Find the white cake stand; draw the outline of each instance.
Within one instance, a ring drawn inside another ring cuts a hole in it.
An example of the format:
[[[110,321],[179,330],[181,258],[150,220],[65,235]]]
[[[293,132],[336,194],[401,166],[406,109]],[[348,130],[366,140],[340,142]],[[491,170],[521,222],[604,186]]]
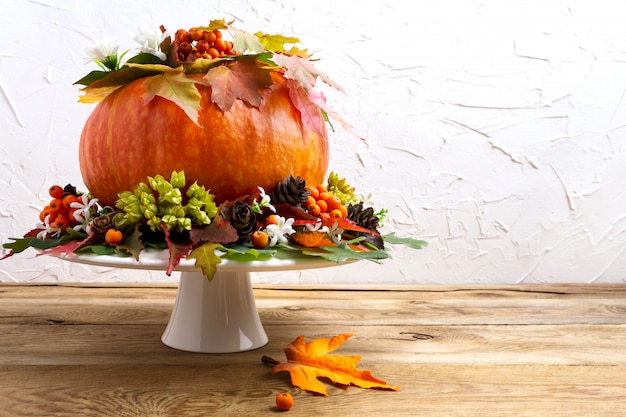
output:
[[[329,267],[345,264],[328,261],[318,257],[285,255],[280,255],[265,261],[238,262],[225,259],[218,266],[214,279],[210,282],[194,264],[193,260],[182,260],[176,269],[181,272],[180,282],[174,307],[168,324],[161,339],[164,344],[174,349],[202,353],[226,353],[241,352],[259,348],[267,344],[268,339],[257,312],[250,275],[251,272],[298,270]],[[87,255],[71,255],[59,257],[64,260],[85,264],[119,268],[153,270],[166,270],[168,265],[168,251],[146,250],[141,253],[139,261],[131,257]]]

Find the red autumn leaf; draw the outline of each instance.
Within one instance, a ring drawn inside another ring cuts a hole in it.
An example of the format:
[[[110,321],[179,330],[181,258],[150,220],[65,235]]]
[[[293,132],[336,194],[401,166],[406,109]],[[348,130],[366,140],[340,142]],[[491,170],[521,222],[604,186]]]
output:
[[[192,246],[191,242],[181,243],[173,242],[170,238],[170,233],[166,226],[162,224],[161,227],[165,235],[165,239],[168,247],[169,254],[168,263],[168,267],[166,273],[169,277],[172,273],[180,263],[181,259],[183,259],[190,251]]]
[[[304,343],[304,336],[300,336],[284,349],[288,362],[278,362],[273,369],[273,374],[284,370],[290,373],[292,383],[301,389],[327,396],[326,388],[317,378],[329,378],[333,383],[345,386],[353,385],[363,388],[375,388],[393,390],[399,390],[398,386],[390,386],[384,381],[373,376],[370,371],[356,369],[361,356],[346,356],[334,354],[328,354],[341,346],[352,334],[342,334],[329,339],[325,338],[317,339]]]
[[[305,127],[321,136],[323,135],[323,129],[324,121],[319,108],[316,104],[312,102],[307,91],[295,80],[287,79],[287,85],[291,101],[301,114],[301,119]]]
[[[190,231],[190,239],[194,244],[210,242],[226,244],[236,242],[239,237],[235,228],[231,224],[230,222],[221,220],[220,216],[216,216],[214,220],[208,225],[200,228],[196,227]]]
[[[213,68],[209,70],[204,78],[210,85],[212,90],[211,100],[224,112],[228,111],[232,106],[236,99],[240,99],[257,108],[261,105],[263,98],[259,90],[270,86],[273,84],[269,71],[261,68],[257,65],[255,56],[251,55],[237,60],[232,66],[222,65]]]
[[[80,247],[82,242],[74,240],[42,251],[35,256],[50,255],[68,255],[73,253],[76,249]]]
[[[322,224],[327,227],[331,228],[335,226],[344,230],[354,231],[366,233],[371,234],[377,236],[381,236],[378,232],[362,227],[356,224],[356,222],[346,218],[330,218],[322,220]]]

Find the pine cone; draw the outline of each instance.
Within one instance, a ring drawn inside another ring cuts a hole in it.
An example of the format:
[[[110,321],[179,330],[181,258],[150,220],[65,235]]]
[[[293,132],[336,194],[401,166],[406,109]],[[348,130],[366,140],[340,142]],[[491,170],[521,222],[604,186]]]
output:
[[[108,213],[110,214],[102,215],[96,217],[91,221],[90,228],[93,233],[95,237],[103,238],[108,230],[115,227],[115,225],[113,221],[113,217],[116,213]]]
[[[351,204],[348,207],[348,214],[347,218],[355,222],[359,226],[373,231],[378,232],[379,220],[374,214],[374,211],[372,207],[369,207],[365,209],[363,207],[363,203],[361,202],[355,205]],[[362,235],[363,233],[355,232],[355,235]]]
[[[298,176],[294,179],[291,175],[282,182],[278,182],[276,188],[271,196],[271,202],[276,205],[279,204],[288,204],[292,206],[300,206],[307,201],[307,199],[310,194],[306,187],[306,182]]]
[[[235,228],[239,237],[238,243],[241,243],[245,241],[253,234],[257,227],[255,215],[250,205],[242,201],[237,201],[233,203],[231,207],[222,207],[220,214],[223,219],[230,221],[231,225]]]

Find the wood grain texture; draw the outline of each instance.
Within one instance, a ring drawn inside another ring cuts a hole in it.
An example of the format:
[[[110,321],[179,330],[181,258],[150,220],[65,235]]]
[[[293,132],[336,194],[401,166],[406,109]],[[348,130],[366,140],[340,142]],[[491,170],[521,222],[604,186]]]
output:
[[[626,286],[395,287],[391,290],[376,288],[256,287],[257,307],[271,342],[261,349],[237,354],[195,354],[167,348],[160,341],[176,296],[175,286],[75,286],[0,284],[0,416],[145,416],[272,415],[279,413],[272,400],[279,391],[290,391],[296,400],[290,416],[384,416],[622,416],[626,394]],[[329,386],[329,397],[315,396],[290,386],[287,373],[272,375],[271,366],[261,363],[262,355],[284,360],[283,347],[302,333],[308,338],[332,336],[341,333],[355,334],[335,353],[362,356],[360,367],[402,389],[397,392]]]

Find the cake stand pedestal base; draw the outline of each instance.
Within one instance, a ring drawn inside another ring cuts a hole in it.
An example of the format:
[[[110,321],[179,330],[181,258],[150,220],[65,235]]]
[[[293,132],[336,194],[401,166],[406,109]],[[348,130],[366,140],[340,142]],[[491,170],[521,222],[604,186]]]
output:
[[[174,349],[202,353],[221,353],[240,352],[259,348],[267,344],[268,340],[257,311],[249,272],[222,272],[218,271],[211,282],[200,271],[182,272],[175,304],[168,324],[161,339],[164,344]]]

